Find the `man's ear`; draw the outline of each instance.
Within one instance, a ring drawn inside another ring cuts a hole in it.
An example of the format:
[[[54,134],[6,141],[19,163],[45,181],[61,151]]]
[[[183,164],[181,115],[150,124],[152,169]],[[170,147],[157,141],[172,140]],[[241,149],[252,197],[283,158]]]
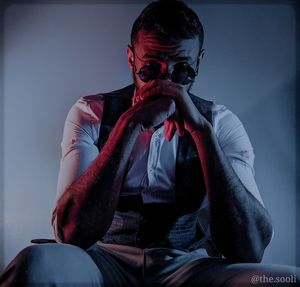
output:
[[[201,61],[204,57],[205,49],[201,49],[199,53],[199,55],[197,59],[197,64],[196,68],[197,66],[196,71],[198,75],[199,66]]]
[[[129,44],[127,47],[127,55],[129,69],[131,70],[132,73],[134,70],[134,55],[132,47]]]
[[[201,49],[199,54],[199,58],[202,59],[204,58],[205,50],[206,49]]]
[[[201,61],[204,57],[205,51],[205,49],[201,49],[199,53],[198,59],[197,62],[198,66],[199,65]]]

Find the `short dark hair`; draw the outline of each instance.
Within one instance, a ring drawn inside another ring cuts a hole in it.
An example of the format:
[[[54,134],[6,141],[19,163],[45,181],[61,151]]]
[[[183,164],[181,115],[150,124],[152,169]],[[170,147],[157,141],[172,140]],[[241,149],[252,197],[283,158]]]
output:
[[[134,23],[131,32],[131,45],[133,46],[136,40],[139,31],[143,30],[156,33],[158,38],[164,42],[172,42],[184,39],[191,39],[199,36],[200,48],[202,48],[204,37],[203,27],[196,13],[184,3],[182,1],[174,0],[160,0],[151,3],[145,7]]]

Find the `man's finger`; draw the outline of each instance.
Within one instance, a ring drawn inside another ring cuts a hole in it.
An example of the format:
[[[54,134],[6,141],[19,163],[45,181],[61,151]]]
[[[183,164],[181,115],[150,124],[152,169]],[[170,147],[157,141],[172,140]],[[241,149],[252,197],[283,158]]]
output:
[[[167,138],[167,134],[169,129],[169,121],[167,118],[164,122],[164,137]]]
[[[160,90],[160,87],[158,86],[154,86],[152,87],[141,94],[139,96],[140,101],[142,101],[154,95],[155,95],[159,94]]]
[[[180,118],[179,121],[175,121],[174,119],[174,121],[176,128],[177,131],[179,136],[183,136],[184,134],[184,126]]]
[[[132,100],[132,101],[134,104],[140,101],[141,101],[141,96],[142,94],[156,86],[156,84],[154,80],[150,81],[143,86],[137,90]]]
[[[183,119],[178,109],[177,108],[175,112],[172,116],[173,120],[174,119],[177,131],[180,137],[181,136],[183,135],[185,131]]]
[[[171,141],[176,131],[176,126],[174,120],[170,119],[168,119],[169,124],[168,125],[168,129],[165,135],[165,137],[167,141]]]

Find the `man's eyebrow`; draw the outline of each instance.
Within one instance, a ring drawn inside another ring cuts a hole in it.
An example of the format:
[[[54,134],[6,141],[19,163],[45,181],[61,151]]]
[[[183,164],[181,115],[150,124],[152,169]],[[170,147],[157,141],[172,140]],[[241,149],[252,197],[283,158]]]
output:
[[[152,59],[163,60],[167,60],[169,57],[163,54],[146,54],[142,57],[145,59]],[[177,61],[190,61],[193,59],[189,56],[174,56],[170,58]]]
[[[164,60],[168,58],[166,55],[160,54],[146,54],[142,57],[145,59],[151,59]]]
[[[176,57],[173,58],[180,61],[191,61],[192,59],[192,57],[188,56],[178,56]]]

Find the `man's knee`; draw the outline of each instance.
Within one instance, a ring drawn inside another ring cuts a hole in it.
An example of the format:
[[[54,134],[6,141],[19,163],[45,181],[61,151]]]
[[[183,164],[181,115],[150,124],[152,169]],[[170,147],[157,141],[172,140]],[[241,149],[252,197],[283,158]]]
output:
[[[24,286],[29,286],[27,282],[36,283],[43,283],[46,287],[49,283],[59,286],[58,282],[71,283],[76,286],[76,283],[88,283],[93,287],[93,282],[99,286],[100,286],[101,276],[100,272],[88,254],[82,249],[73,245],[63,244],[54,244],[50,244],[32,245],[22,250],[8,266],[1,276],[0,281],[0,286],[21,286],[20,283]]]
[[[78,247],[72,245],[64,244],[56,244],[50,243],[48,244],[41,244],[29,246],[23,249],[16,257],[13,261],[16,261],[16,264],[25,266],[27,268],[41,269],[45,268],[48,270],[52,270],[56,268],[63,269],[65,265],[68,266],[72,266],[77,264],[77,262],[83,262],[90,261],[89,257],[85,251]]]

